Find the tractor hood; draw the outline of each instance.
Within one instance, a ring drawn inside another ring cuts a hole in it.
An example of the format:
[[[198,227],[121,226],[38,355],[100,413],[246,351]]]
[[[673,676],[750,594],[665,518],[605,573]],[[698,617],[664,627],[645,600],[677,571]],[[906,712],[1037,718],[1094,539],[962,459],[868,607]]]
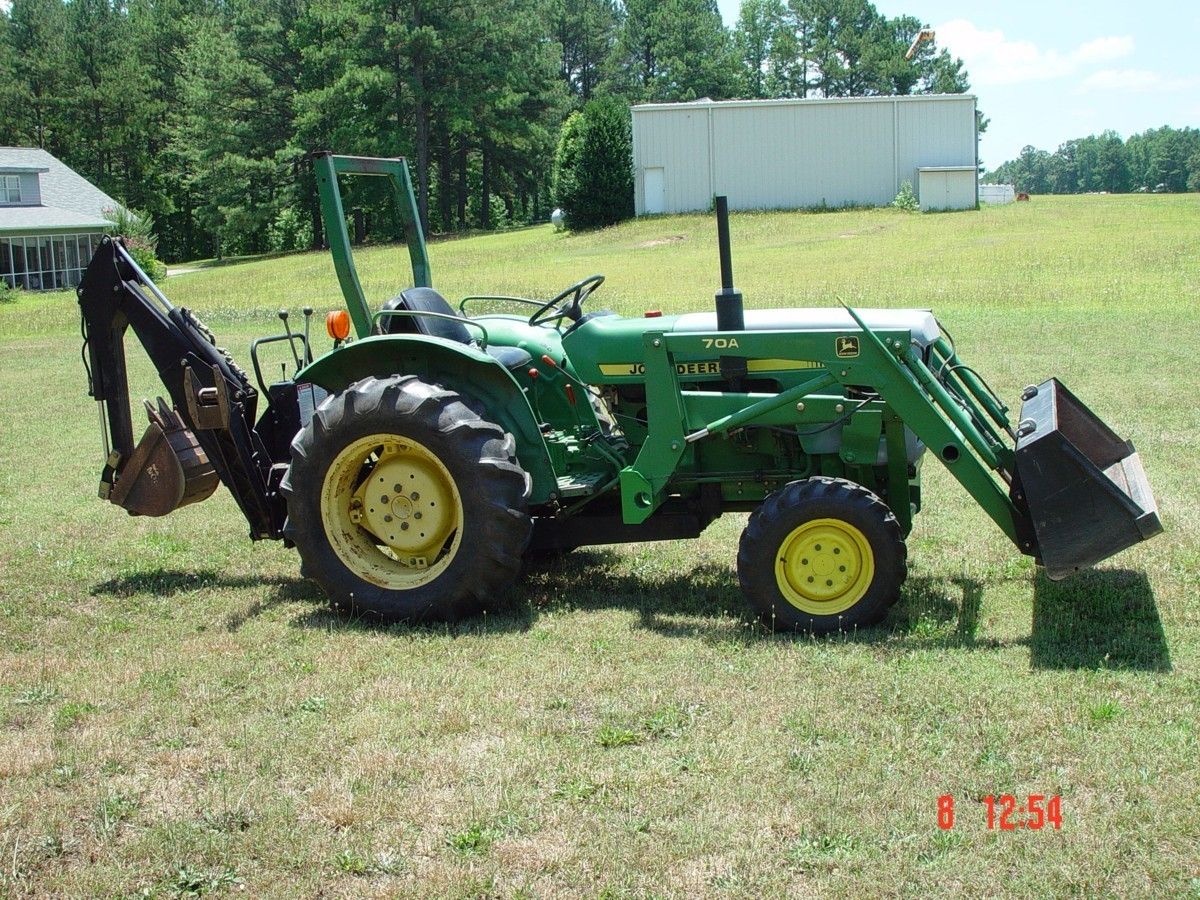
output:
[[[745,331],[786,331],[819,332],[858,331],[858,326],[843,307],[819,308],[750,309],[744,312]],[[914,341],[923,348],[928,347],[940,334],[936,320],[930,311],[910,309],[855,309],[866,325],[874,331],[909,331]],[[662,329],[676,332],[713,332],[718,330],[715,312],[702,312],[681,315],[675,318],[672,327]],[[649,320],[648,327],[654,329],[653,320]]]
[[[643,339],[648,332],[713,334],[718,331],[715,312],[699,312],[690,314],[638,318],[599,314],[588,318],[563,334],[562,344],[578,377],[592,383],[606,383],[613,380],[640,379],[643,373]],[[744,332],[775,332],[794,335],[817,333],[859,333],[860,327],[843,307],[815,308],[751,309],[744,312]],[[894,334],[908,332],[913,342],[924,352],[941,336],[938,323],[928,310],[896,309],[863,309],[856,311],[871,331]],[[719,354],[714,351],[708,369],[698,363],[697,373],[705,379],[715,377]],[[788,370],[812,368],[810,362],[800,366],[796,360],[789,360]]]

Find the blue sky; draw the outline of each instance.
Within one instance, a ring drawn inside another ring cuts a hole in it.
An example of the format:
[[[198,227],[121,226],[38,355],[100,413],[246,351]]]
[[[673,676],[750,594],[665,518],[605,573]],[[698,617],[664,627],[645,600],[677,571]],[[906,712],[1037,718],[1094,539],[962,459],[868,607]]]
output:
[[[1052,151],[1063,141],[1112,128],[1125,137],[1154,126],[1200,127],[1200,3],[1151,0],[1135,3],[1098,0],[1083,2],[1012,0],[1000,3],[950,2],[946,0],[873,0],[881,13],[891,16],[912,15],[937,29],[937,43],[965,61],[973,91],[990,124],[979,145],[983,164],[991,168],[1017,155],[1026,143]],[[728,25],[735,24],[741,0],[717,0]]]

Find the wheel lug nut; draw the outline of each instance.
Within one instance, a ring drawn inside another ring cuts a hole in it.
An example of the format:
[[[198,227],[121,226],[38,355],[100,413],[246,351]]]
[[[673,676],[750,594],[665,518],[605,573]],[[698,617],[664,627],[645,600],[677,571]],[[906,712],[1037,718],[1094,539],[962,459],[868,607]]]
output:
[[[421,519],[422,517],[422,513],[418,511],[414,513],[414,518],[417,519]]]
[[[419,492],[415,491],[411,493],[410,498],[411,500],[415,501],[419,500],[420,496]]]
[[[402,488],[401,484],[397,483],[395,484],[394,485],[394,492],[399,493],[401,492]]]
[[[409,522],[402,522],[400,526],[400,527],[402,531],[407,530],[408,530],[409,526]]]
[[[385,504],[389,502],[389,498],[386,494],[381,496],[381,503],[385,503]]]
[[[385,515],[384,517],[384,521],[387,522],[391,522],[393,517],[390,515]]]

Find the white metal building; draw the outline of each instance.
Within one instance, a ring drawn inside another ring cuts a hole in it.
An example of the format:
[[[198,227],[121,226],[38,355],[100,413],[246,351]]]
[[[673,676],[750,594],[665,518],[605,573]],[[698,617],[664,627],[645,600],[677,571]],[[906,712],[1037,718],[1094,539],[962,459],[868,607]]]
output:
[[[714,195],[726,194],[731,209],[765,209],[886,205],[907,180],[920,195],[923,169],[929,171],[925,184],[930,196],[929,209],[972,208],[976,205],[977,132],[975,96],[958,94],[822,99],[733,101],[648,104],[633,107],[632,121],[636,214],[708,210]]]

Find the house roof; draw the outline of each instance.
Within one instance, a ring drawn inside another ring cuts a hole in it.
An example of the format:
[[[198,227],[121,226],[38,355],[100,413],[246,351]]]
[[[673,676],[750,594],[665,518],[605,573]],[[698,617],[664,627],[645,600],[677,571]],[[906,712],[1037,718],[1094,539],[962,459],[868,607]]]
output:
[[[0,206],[0,232],[11,232],[59,228],[74,229],[94,229],[110,227],[103,211],[120,207],[119,203],[46,151],[35,148],[0,147],[0,172],[38,172],[41,204],[36,206]]]

